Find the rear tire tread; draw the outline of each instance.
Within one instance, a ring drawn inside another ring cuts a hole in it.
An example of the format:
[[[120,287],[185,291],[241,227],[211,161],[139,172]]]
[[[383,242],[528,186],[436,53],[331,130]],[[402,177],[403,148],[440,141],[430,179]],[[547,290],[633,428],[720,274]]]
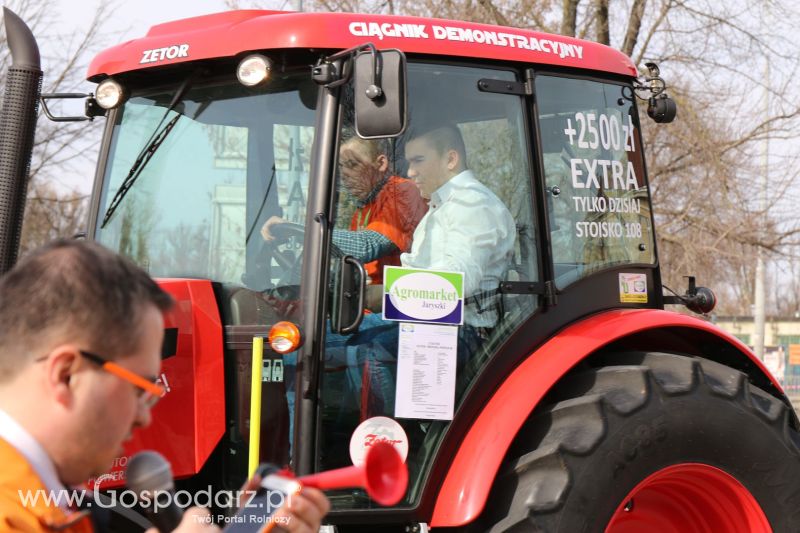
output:
[[[798,454],[797,433],[790,428],[791,418],[788,408],[781,400],[751,385],[743,372],[702,358],[666,353],[627,352],[603,356],[602,364],[611,365],[581,371],[565,379],[545,399],[551,403],[537,410],[521,430],[510,452],[517,458],[503,464],[494,485],[504,491],[515,490],[507,515],[491,527],[491,531],[513,531],[525,525],[525,531],[540,531],[534,515],[556,511],[565,503],[573,480],[569,468],[569,458],[589,455],[596,450],[607,434],[608,418],[611,412],[624,418],[650,402],[694,392],[725,397],[743,409],[752,411],[769,424],[782,427],[785,442],[792,446],[792,453]]]

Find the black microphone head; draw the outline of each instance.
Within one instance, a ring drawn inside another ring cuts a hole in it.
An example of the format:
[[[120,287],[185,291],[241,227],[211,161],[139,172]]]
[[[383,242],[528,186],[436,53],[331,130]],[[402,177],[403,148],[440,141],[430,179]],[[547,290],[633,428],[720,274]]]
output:
[[[139,494],[145,492],[153,494],[157,491],[170,491],[174,489],[174,483],[170,464],[160,453],[153,451],[142,451],[133,456],[128,463],[126,474],[126,484],[128,488]]]

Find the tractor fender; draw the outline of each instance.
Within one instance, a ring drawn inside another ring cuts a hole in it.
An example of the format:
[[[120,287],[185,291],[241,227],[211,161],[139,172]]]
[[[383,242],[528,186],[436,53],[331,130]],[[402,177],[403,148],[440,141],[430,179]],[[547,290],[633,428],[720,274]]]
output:
[[[780,385],[756,356],[739,340],[712,324],[694,317],[662,310],[644,309],[609,310],[572,324],[549,339],[525,359],[505,380],[486,404],[468,431],[449,468],[437,497],[430,523],[431,527],[457,527],[472,522],[481,514],[499,468],[516,434],[547,392],[575,366],[601,348],[631,335],[661,328],[689,328],[703,331],[728,344],[751,361],[753,366],[783,395]]]

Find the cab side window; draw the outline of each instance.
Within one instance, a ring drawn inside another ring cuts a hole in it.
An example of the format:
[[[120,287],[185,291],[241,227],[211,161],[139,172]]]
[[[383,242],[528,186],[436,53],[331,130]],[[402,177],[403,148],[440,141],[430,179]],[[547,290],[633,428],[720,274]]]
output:
[[[619,264],[652,264],[655,260],[649,196],[646,182],[638,121],[632,92],[625,86],[582,79],[539,75],[535,81],[547,195],[548,213],[556,286],[560,289],[594,272]]]

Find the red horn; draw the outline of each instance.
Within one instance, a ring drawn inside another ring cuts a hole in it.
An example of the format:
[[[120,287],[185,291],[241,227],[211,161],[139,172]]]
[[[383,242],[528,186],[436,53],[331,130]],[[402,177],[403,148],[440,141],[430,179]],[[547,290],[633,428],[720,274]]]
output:
[[[407,467],[397,450],[390,444],[386,442],[377,442],[371,446],[367,452],[364,465],[347,467],[309,475],[297,478],[302,484],[324,490],[359,487],[364,488],[370,497],[379,504],[386,506],[394,505],[400,501],[405,494],[408,482],[408,474]]]

